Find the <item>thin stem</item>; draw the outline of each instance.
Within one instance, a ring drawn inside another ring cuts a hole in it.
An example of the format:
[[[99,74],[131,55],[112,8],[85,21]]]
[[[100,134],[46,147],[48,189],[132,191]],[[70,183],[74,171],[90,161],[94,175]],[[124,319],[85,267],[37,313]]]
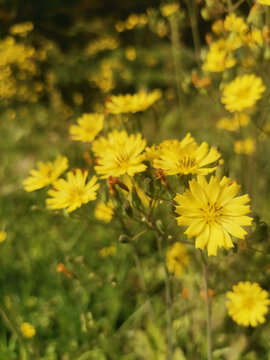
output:
[[[202,252],[200,252],[201,254],[202,266],[204,283],[205,295],[205,309],[206,313],[207,331],[207,358],[208,360],[212,360],[212,340],[211,321],[211,307],[209,293],[208,283],[207,266]]]
[[[163,237],[158,235],[157,238],[157,244],[158,248],[159,256],[162,262],[163,270],[164,268],[165,281],[166,301],[166,307],[167,327],[168,347],[168,360],[172,360],[173,358],[173,348],[172,339],[173,335],[172,318],[171,309],[172,301],[170,284],[168,271],[166,265],[163,254],[162,247],[162,241]]]
[[[180,111],[181,100],[182,96],[181,81],[180,82],[181,76],[181,68],[179,56],[179,35],[177,18],[175,16],[171,16],[169,21],[170,25],[171,35],[171,47],[173,60],[174,64],[175,74],[175,79],[177,90],[178,101],[179,109]]]
[[[146,285],[142,268],[139,256],[137,251],[134,245],[132,244],[130,244],[133,250],[133,255],[138,271],[142,288],[143,290],[144,295],[145,295],[148,307],[150,316],[153,321],[154,319],[154,313],[152,305],[150,296]]]
[[[198,69],[200,72],[201,67],[200,66],[200,60],[201,44],[200,37],[197,20],[197,5],[196,3],[189,0],[186,0],[187,10],[188,8],[188,14],[190,21],[191,28],[193,41],[195,50],[196,61],[197,63]]]
[[[25,344],[20,335],[16,329],[13,325],[5,312],[1,307],[0,310],[0,314],[4,323],[6,323],[7,326],[13,334],[15,334],[23,348],[24,348],[26,354],[27,360],[29,357],[29,353],[27,347],[26,348]]]
[[[149,312],[149,314],[152,320],[154,319],[154,313],[151,300],[146,284],[139,256],[135,245],[131,242],[129,243],[133,251],[133,256],[137,267],[138,273],[143,291],[144,295],[145,295],[148,306]],[[120,216],[118,217],[121,223],[123,229],[129,237],[131,234],[121,216]],[[135,235],[131,238],[131,241],[134,241],[141,236],[147,231],[145,229],[139,233]]]

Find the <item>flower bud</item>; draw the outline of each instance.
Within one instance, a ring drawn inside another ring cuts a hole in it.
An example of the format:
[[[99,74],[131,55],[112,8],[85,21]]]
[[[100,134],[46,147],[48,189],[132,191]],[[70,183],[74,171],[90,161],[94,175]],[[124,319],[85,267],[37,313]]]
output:
[[[130,240],[129,236],[125,235],[126,234],[121,234],[119,237],[119,243],[124,244],[126,244],[130,242]]]

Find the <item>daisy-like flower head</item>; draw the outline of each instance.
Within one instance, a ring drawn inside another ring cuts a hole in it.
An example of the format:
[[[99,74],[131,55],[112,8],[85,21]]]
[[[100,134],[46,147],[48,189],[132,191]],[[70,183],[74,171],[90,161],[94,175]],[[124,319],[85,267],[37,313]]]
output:
[[[96,191],[98,190],[99,186],[97,183],[97,177],[93,176],[89,182],[86,182],[88,174],[87,170],[83,173],[81,169],[75,169],[74,173],[71,171],[67,173],[67,180],[63,179],[59,179],[53,183],[53,189],[49,190],[48,193],[51,197],[46,200],[48,207],[53,210],[58,209],[65,209],[69,212],[71,212],[85,204],[96,199],[97,195]]]
[[[161,98],[161,90],[155,90],[148,94],[143,90],[133,95],[129,94],[124,95],[112,96],[110,100],[106,103],[106,107],[109,113],[115,114],[128,113],[135,113],[140,111],[144,111]]]
[[[146,165],[143,164],[144,156],[142,153],[146,145],[146,140],[142,139],[141,134],[134,135],[134,134],[129,135],[124,131],[119,132],[115,131],[109,134],[107,139],[103,138],[98,139],[93,145],[93,150],[98,157],[98,164],[95,168],[95,171],[104,179],[110,176],[117,177],[126,174],[133,177],[135,173],[142,172],[146,169]]]
[[[188,133],[182,141],[172,140],[167,140],[160,144],[160,151],[159,158],[153,160],[153,167],[162,169],[166,175],[186,174],[207,174],[214,171],[217,167],[212,167],[208,168],[207,166],[211,164],[220,158],[219,152],[214,148],[209,149],[208,144],[204,141],[199,147],[196,143],[189,133]]]
[[[246,205],[250,200],[247,194],[236,198],[235,196],[241,187],[235,182],[230,182],[230,178],[224,177],[222,178],[211,176],[209,184],[204,176],[202,175],[197,177],[197,181],[194,179],[189,182],[190,189],[186,190],[183,195],[177,194],[175,201],[179,204],[176,208],[176,213],[180,215],[177,219],[178,226],[188,226],[185,232],[189,238],[196,237],[195,247],[203,249],[207,246],[208,255],[216,255],[218,247],[225,247],[226,249],[234,247],[230,235],[234,236],[241,239],[244,239],[246,232],[241,226],[250,226],[252,222],[252,218],[245,215],[250,212],[250,206]]]
[[[73,140],[85,142],[89,142],[93,141],[97,134],[102,130],[104,121],[104,116],[103,114],[95,113],[90,113],[88,114],[83,114],[77,121],[78,125],[72,125],[70,128],[69,132]]]
[[[23,186],[25,191],[31,192],[42,188],[54,182],[68,167],[68,158],[59,155],[54,162],[49,162],[45,163],[41,162],[38,162],[38,170],[34,169],[30,170],[30,176],[23,181]]]
[[[246,109],[251,108],[255,105],[258,100],[262,97],[262,93],[265,91],[265,87],[261,78],[253,74],[247,74],[249,75],[238,76],[231,82],[224,87],[223,94],[221,101],[224,104],[226,109],[231,112],[240,112]]]
[[[247,281],[245,282],[240,282],[236,285],[233,286],[233,291],[227,292],[227,300],[226,305],[228,309],[228,313],[231,318],[238,324],[244,326],[250,326],[255,327],[259,324],[265,323],[265,315],[268,311],[268,307],[270,303],[270,301],[268,298],[268,292],[264,290],[260,287],[258,283],[252,283]]]
[[[184,267],[188,265],[189,263],[189,257],[187,253],[186,248],[185,246],[181,244],[176,242],[169,248],[167,252],[166,259],[167,266],[169,273],[176,275],[174,276],[179,276],[182,274]]]

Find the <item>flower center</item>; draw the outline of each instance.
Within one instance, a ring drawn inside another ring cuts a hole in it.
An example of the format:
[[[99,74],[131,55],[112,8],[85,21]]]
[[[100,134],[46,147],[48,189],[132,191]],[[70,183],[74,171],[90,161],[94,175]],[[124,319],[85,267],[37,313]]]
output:
[[[195,166],[196,161],[194,157],[188,156],[184,155],[186,156],[182,156],[178,161],[178,164],[177,164],[179,168],[180,168],[183,173],[187,172],[192,168]]]
[[[74,202],[82,202],[82,200],[84,193],[83,189],[78,187],[73,187],[71,191],[71,195],[73,203]]]
[[[203,209],[201,209],[203,213],[203,216],[207,224],[214,224],[218,223],[218,221],[222,214],[222,208],[221,206],[217,204],[217,202],[211,204],[208,200],[207,206]]]

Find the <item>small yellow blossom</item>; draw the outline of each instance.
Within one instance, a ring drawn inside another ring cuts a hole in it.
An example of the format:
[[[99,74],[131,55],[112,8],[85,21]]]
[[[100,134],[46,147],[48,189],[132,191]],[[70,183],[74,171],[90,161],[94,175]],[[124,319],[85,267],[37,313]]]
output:
[[[148,94],[143,90],[133,95],[129,94],[124,95],[112,96],[110,100],[106,103],[106,107],[109,112],[113,114],[130,113],[135,113],[140,111],[144,111],[161,98],[161,90],[155,90]]]
[[[209,184],[206,180],[205,176],[201,175],[189,182],[190,189],[186,190],[183,195],[177,194],[175,201],[177,202],[176,213],[180,215],[177,219],[178,226],[188,226],[185,232],[189,238],[196,237],[195,247],[203,249],[207,246],[208,255],[216,255],[218,246],[227,249],[234,247],[229,234],[241,239],[244,239],[246,232],[241,226],[250,226],[252,222],[252,218],[245,215],[250,212],[250,206],[246,205],[250,200],[247,194],[239,197],[235,197],[241,186],[235,182],[231,182],[229,178],[225,177],[222,178],[211,176]]]
[[[106,247],[102,248],[99,252],[99,256],[102,258],[106,258],[106,257],[115,255],[116,253],[116,246],[114,245],[113,245]]]
[[[231,13],[225,18],[224,25],[225,30],[226,30],[230,32],[234,32],[240,35],[244,34],[248,31],[248,27],[246,23],[244,22],[243,18],[236,16],[235,13]]]
[[[184,267],[186,267],[189,263],[189,255],[187,254],[186,247],[180,243],[176,242],[169,248],[167,252],[166,259],[167,266],[169,273],[173,274],[178,277],[182,274]]]
[[[244,113],[235,113],[233,117],[234,118],[226,118],[228,117],[222,118],[220,119],[217,124],[217,128],[229,131],[235,131],[239,130],[240,127],[244,127],[248,125],[250,122],[250,117]]]
[[[7,234],[5,231],[0,231],[0,243],[4,242],[6,240]]]
[[[221,158],[219,152],[214,148],[209,149],[208,143],[204,142],[199,146],[198,146],[188,132],[185,138],[181,141],[174,140],[170,141],[166,141],[160,144],[160,152],[159,157],[153,160],[153,167],[162,169],[166,175],[189,174],[207,174],[214,171],[217,167],[206,167]]]
[[[177,11],[179,10],[179,3],[174,2],[174,3],[167,4],[163,5],[161,5],[160,9],[162,16],[167,17],[171,16],[172,15]]]
[[[89,142],[93,141],[96,136],[103,128],[104,119],[104,115],[102,114],[94,113],[90,113],[88,114],[83,114],[77,121],[78,125],[73,125],[70,127],[70,131],[69,131],[72,138],[74,140],[85,142]]]
[[[116,177],[127,174],[127,175],[132,176],[136,173],[145,171],[146,167],[143,163],[144,159],[144,155],[142,153],[146,144],[146,140],[142,139],[141,134],[134,135],[134,134],[129,135],[124,131],[119,132],[114,130],[113,132],[109,133],[107,138],[100,138],[93,143],[93,150],[97,157],[98,156],[97,166],[94,167],[97,174],[102,175],[101,178],[107,178],[110,176]]]
[[[58,180],[53,183],[53,189],[49,190],[48,193],[51,197],[46,200],[48,207],[53,210],[58,209],[65,209],[69,212],[71,212],[85,204],[96,199],[97,195],[96,191],[97,191],[99,187],[96,176],[93,176],[90,181],[86,183],[86,181],[88,174],[87,170],[83,173],[81,169],[75,169],[74,173],[71,171],[67,173],[67,180],[61,179]]]
[[[19,35],[23,37],[25,37],[30,30],[31,32],[34,28],[34,26],[32,22],[28,21],[28,22],[16,24],[12,25],[9,30],[10,34],[15,35]]]
[[[260,287],[258,283],[252,283],[247,281],[245,282],[240,282],[236,285],[233,286],[233,290],[226,293],[227,299],[226,305],[228,309],[228,313],[231,318],[238,324],[244,326],[250,326],[255,327],[259,324],[265,323],[265,315],[268,311],[268,307],[270,303],[268,296],[268,292],[264,290]]]
[[[28,338],[29,338],[29,339],[34,337],[36,333],[35,327],[28,322],[23,322],[21,325],[21,332],[23,336],[23,337]]]
[[[223,94],[221,101],[225,106],[226,109],[231,112],[240,112],[246,109],[252,108],[261,97],[263,92],[265,91],[265,87],[261,78],[253,74],[247,74],[249,75],[238,76],[231,82],[224,87]]]
[[[135,60],[137,55],[135,47],[131,46],[129,48],[128,46],[125,50],[125,55],[127,59],[127,60],[132,61],[134,61]]]
[[[237,154],[241,154],[250,155],[255,151],[255,141],[251,138],[250,137],[243,140],[238,140],[234,142],[234,150]]]
[[[110,201],[106,204],[103,202],[99,202],[96,207],[94,211],[94,215],[97,219],[106,222],[104,223],[109,223],[111,220],[114,214],[114,208],[113,204],[111,200],[108,200]]]
[[[59,155],[54,162],[42,163],[44,162],[38,162],[38,170],[34,169],[30,170],[30,176],[23,181],[23,186],[25,190],[29,192],[37,190],[42,188],[48,185],[53,183],[68,167],[68,158]]]

